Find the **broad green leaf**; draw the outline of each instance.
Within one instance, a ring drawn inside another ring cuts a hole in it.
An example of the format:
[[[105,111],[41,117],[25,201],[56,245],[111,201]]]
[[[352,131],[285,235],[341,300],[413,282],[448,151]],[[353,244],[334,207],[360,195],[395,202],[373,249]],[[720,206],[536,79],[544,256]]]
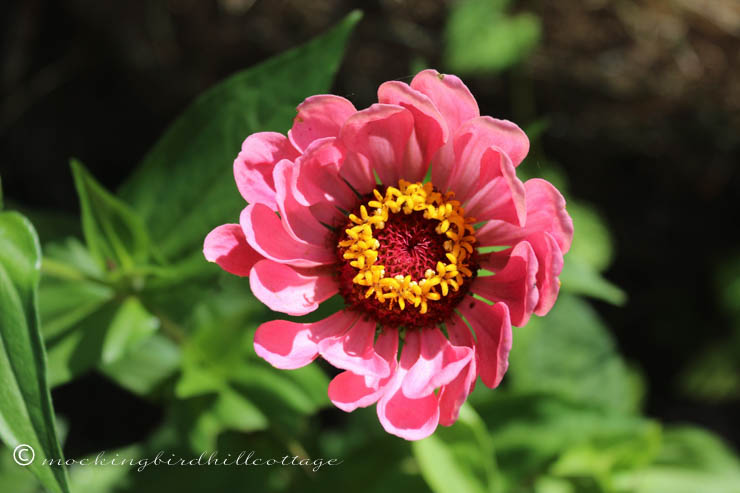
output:
[[[189,335],[183,347],[182,375],[175,388],[176,395],[190,411],[181,416],[190,431],[191,440],[194,450],[206,443],[213,443],[221,432],[235,429],[243,431],[258,430],[271,425],[287,432],[300,430],[306,416],[329,404],[326,394],[328,380],[321,370],[314,365],[291,371],[276,370],[257,357],[253,348],[254,331],[259,323],[272,316],[249,292],[243,280],[228,280],[219,291],[198,304],[189,323]]]
[[[624,472],[615,477],[615,487],[622,491],[637,493],[653,493],[658,492],[681,493],[709,492],[734,493],[740,492],[740,460],[719,438],[704,430],[692,427],[680,427],[667,430],[664,434],[662,449],[654,463],[644,468]]]
[[[484,423],[468,403],[462,407],[458,421],[449,428],[439,427],[431,437],[412,443],[412,449],[423,476],[433,491],[440,493],[455,491],[463,493],[493,492],[498,491],[493,446]]]
[[[611,263],[613,259],[613,241],[610,233],[603,220],[593,207],[569,200],[566,208],[572,219],[576,233],[573,238],[571,248],[568,254],[568,258],[577,257],[584,263],[592,267],[598,272],[604,271]]]
[[[106,302],[90,314],[75,323],[73,327],[49,338],[47,345],[49,361],[49,383],[54,386],[67,382],[89,370],[99,366],[110,366],[131,354],[142,350],[144,342],[153,335],[158,326],[158,319],[147,312],[136,298],[130,297],[122,301],[115,299]]]
[[[150,242],[143,222],[129,206],[103,188],[77,160],[71,160],[71,167],[80,203],[83,231],[88,248],[99,264],[106,270],[128,272],[136,265],[144,263],[148,258],[150,251]]]
[[[611,263],[613,258],[613,240],[604,222],[593,208],[570,200],[567,209],[573,220],[575,231],[571,248],[566,257],[563,270],[560,276],[563,290],[575,294],[590,296],[617,305],[623,305],[627,299],[626,293],[618,287],[603,278],[601,274]]]
[[[226,222],[234,222],[245,205],[235,186],[232,165],[242,142],[249,134],[260,131],[287,131],[295,114],[295,107],[305,98],[314,94],[328,92],[335,73],[339,66],[348,36],[362,15],[354,11],[324,35],[256,66],[236,74],[201,95],[173,124],[145,158],[137,170],[121,189],[121,195],[143,216],[163,254],[170,260],[187,255],[200,254],[203,238],[213,227]]]
[[[618,306],[624,305],[627,300],[627,294],[620,288],[605,279],[591,266],[585,263],[579,258],[568,253],[565,258],[563,269],[559,277],[562,291],[574,294],[584,295],[599,299]]]
[[[592,451],[604,447],[604,455],[597,458],[595,463],[612,465],[616,469],[640,467],[656,456],[656,441],[659,437],[655,423],[645,419],[595,407],[586,403],[573,402],[556,395],[541,393],[525,394],[508,389],[498,389],[495,393],[481,387],[470,397],[491,432],[491,439],[496,447],[496,456],[501,476],[505,481],[504,491],[520,491],[517,487],[531,482],[532,478],[542,475],[552,476],[551,466],[559,459],[572,454],[571,458],[564,459],[563,472],[583,462],[584,450]],[[596,479],[592,477],[589,481],[596,483]]]
[[[483,73],[500,71],[523,60],[536,46],[539,40],[541,31],[539,19],[534,15],[527,13],[512,15],[505,13],[510,0],[466,0],[453,4],[445,31],[446,38],[445,61],[452,71],[459,73]]]
[[[129,351],[154,334],[159,326],[159,320],[148,312],[142,305],[140,301],[134,297],[130,297],[123,301],[112,321],[102,348],[101,359],[103,364],[110,364],[118,360]]]
[[[54,492],[69,492],[66,468],[42,466],[41,461],[46,458],[62,459],[63,455],[56,435],[53,409],[46,378],[46,357],[39,327],[39,319],[37,311],[37,293],[41,262],[41,252],[37,236],[31,224],[21,215],[11,212],[0,213],[0,382],[0,436],[9,447],[14,448],[21,444],[31,445],[35,452],[35,461],[27,467],[33,472],[45,487]]]
[[[546,317],[532,318],[526,326],[517,329],[510,357],[510,368],[506,378],[509,384],[518,392],[544,392],[557,393],[566,398],[623,412],[631,412],[638,409],[642,390],[618,353],[609,331],[592,308],[584,301],[574,296],[561,294],[554,308]]]
[[[120,359],[107,364],[102,364],[97,368],[105,375],[133,393],[141,395],[145,395],[151,392],[164,381],[175,374],[179,368],[181,360],[181,352],[179,346],[167,338],[159,334],[156,334],[126,352]]]

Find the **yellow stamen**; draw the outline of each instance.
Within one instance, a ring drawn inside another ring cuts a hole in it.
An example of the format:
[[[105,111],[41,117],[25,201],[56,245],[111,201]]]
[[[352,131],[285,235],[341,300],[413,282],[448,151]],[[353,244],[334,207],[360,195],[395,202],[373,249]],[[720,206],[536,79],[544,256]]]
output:
[[[348,238],[339,242],[339,247],[346,249],[342,254],[358,272],[353,279],[353,283],[366,287],[365,298],[373,296],[380,302],[388,301],[391,310],[397,302],[400,310],[412,305],[422,314],[427,313],[430,302],[439,300],[451,291],[458,291],[465,278],[473,277],[467,260],[473,252],[475,240],[474,218],[466,217],[459,201],[453,199],[455,193],[449,192],[443,194],[434,191],[432,183],[411,183],[400,179],[398,187],[387,187],[384,196],[377,188],[372,192],[375,199],[360,207],[360,216],[349,214],[350,225],[344,230]],[[373,237],[373,230],[384,229],[388,216],[402,211],[405,215],[420,211],[426,219],[439,221],[435,231],[446,238],[443,244],[446,262],[440,260],[434,267],[426,270],[423,279],[413,279],[408,275],[385,276],[385,266],[377,264],[380,246],[379,241]]]

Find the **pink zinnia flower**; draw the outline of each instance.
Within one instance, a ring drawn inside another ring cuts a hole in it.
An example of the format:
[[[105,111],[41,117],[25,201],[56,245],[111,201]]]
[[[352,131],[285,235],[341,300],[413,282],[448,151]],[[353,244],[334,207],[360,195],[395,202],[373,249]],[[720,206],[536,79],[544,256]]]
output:
[[[219,226],[205,238],[204,256],[233,274],[249,277],[252,292],[271,309],[291,315],[306,315],[337,292],[345,299],[345,309],[319,322],[302,324],[278,319],[259,326],[254,343],[257,354],[279,369],[294,369],[309,364],[319,355],[343,372],[332,380],[327,391],[333,404],[347,412],[376,403],[380,422],[388,432],[412,441],[431,435],[438,425],[452,425],[478,377],[490,388],[497,387],[507,369],[513,325],[523,326],[532,314],[545,315],[556,301],[564,255],[570,247],[573,229],[562,195],[548,182],[537,178],[521,183],[514,170],[528,154],[529,140],[517,124],[480,115],[476,100],[459,78],[425,69],[408,84],[389,81],[378,88],[378,103],[358,112],[350,101],[334,95],[309,96],[302,104],[287,136],[269,131],[248,136],[234,164],[235,183],[247,203],[238,223]],[[431,165],[431,182],[423,182]],[[482,268],[492,275],[477,275]]]

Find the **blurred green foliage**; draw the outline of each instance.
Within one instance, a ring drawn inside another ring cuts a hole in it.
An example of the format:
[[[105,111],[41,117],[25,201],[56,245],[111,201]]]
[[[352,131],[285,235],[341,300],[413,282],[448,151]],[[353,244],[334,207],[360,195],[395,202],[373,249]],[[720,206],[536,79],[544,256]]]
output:
[[[712,434],[693,427],[669,427],[642,415],[643,378],[620,355],[606,325],[582,295],[622,305],[626,294],[603,277],[614,255],[608,227],[594,208],[567,197],[577,235],[566,259],[560,298],[551,313],[515,330],[510,371],[496,392],[479,386],[462,409],[458,423],[414,444],[386,434],[376,420],[374,407],[353,412],[327,426],[320,411],[331,407],[326,392],[329,377],[317,363],[296,371],[277,371],[254,354],[252,338],[258,324],[276,317],[250,294],[246,280],[227,275],[201,258],[202,239],[213,226],[234,220],[243,203],[232,181],[231,162],[245,136],[255,131],[289,129],[295,106],[307,95],[328,92],[348,37],[360,16],[352,14],[324,36],[236,75],[205,93],[175,122],[117,195],[106,190],[76,161],[71,165],[81,203],[83,242],[74,237],[59,239],[56,228],[45,246],[39,295],[42,331],[48,353],[49,383],[54,387],[93,369],[166,410],[166,420],[150,438],[106,454],[151,459],[161,450],[187,458],[218,449],[221,455],[253,450],[261,457],[295,456],[343,460],[342,465],[315,470],[299,467],[149,467],[138,473],[135,468],[70,466],[72,492],[81,493],[180,491],[321,491],[351,488],[358,492],[403,492],[668,493],[730,493],[740,491],[740,464],[731,450]],[[448,63],[462,73],[502,70],[521,59],[539,39],[539,22],[529,14],[507,15],[507,2],[471,0],[454,4],[448,28]],[[12,462],[9,449],[0,450],[0,484],[2,491],[37,492],[37,480]],[[566,177],[536,152],[520,169],[522,176],[545,176],[568,194]],[[335,311],[342,301],[334,298],[304,320],[315,320]],[[55,225],[36,212],[37,224]],[[737,288],[736,276],[727,291]]]
[[[525,58],[536,46],[539,40],[541,28],[539,19],[531,13],[507,14],[512,0],[462,0],[453,4],[446,28],[446,50],[444,54],[446,64],[453,72],[461,74],[476,74],[496,72],[506,69]]]

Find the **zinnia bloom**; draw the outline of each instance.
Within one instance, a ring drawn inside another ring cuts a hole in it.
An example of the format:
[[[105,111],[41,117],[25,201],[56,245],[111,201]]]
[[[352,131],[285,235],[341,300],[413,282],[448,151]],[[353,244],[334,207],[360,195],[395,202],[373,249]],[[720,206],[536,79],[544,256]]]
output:
[[[512,339],[511,325],[523,326],[532,314],[545,315],[556,301],[564,255],[570,247],[573,229],[562,195],[548,182],[537,178],[521,183],[514,170],[529,152],[529,139],[515,123],[480,115],[476,100],[459,78],[425,69],[408,84],[392,80],[379,86],[377,103],[359,112],[348,99],[332,95],[311,96],[298,106],[294,123],[287,136],[267,131],[248,136],[234,164],[235,183],[247,203],[238,223],[219,226],[205,238],[204,255],[230,273],[248,277],[253,294],[271,309],[291,315],[307,315],[332,295],[341,294],[346,308],[314,324],[275,320],[258,327],[254,343],[257,354],[279,369],[295,369],[311,363],[318,355],[342,371],[331,382],[327,391],[333,404],[347,412],[376,403],[379,420],[388,432],[412,441],[432,434],[438,424],[451,426],[479,376],[487,387],[497,387],[507,369]],[[431,166],[431,181],[424,181]]]

